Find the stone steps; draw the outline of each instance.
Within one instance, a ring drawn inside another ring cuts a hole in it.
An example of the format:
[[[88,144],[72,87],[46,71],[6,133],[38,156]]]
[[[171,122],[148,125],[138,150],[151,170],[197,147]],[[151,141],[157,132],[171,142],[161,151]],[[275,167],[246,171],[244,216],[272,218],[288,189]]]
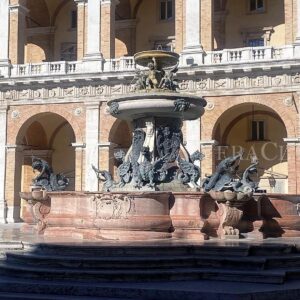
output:
[[[210,256],[196,255],[158,256],[116,257],[95,257],[69,256],[71,257],[62,256],[38,254],[27,253],[7,253],[6,258],[7,263],[21,264],[35,266],[61,267],[68,268],[78,268],[105,269],[140,269],[147,268],[147,269],[179,267],[204,267],[245,269],[246,266],[249,269],[258,270],[263,269],[267,261],[266,257],[230,257]],[[293,261],[298,263],[300,267],[300,254]],[[288,258],[282,258],[281,265],[283,265],[283,261],[286,259],[292,260],[290,257]],[[271,267],[271,262],[268,263]]]
[[[42,266],[43,265],[58,267],[60,266],[64,267],[99,268],[146,268],[186,266],[211,267],[236,268],[265,269],[279,268],[300,267],[300,254],[296,254],[292,253],[288,255],[273,256],[260,256],[234,257],[194,255],[148,256],[135,256],[114,257],[107,256],[97,257],[90,256],[84,257],[80,256],[50,255],[38,253],[16,251],[6,254],[6,261],[8,262]]]
[[[281,244],[255,245],[244,243],[240,243],[236,242],[220,244],[182,245],[171,244],[166,246],[162,245],[153,245],[153,241],[151,244],[137,245],[128,246],[128,245],[101,246],[97,245],[81,245],[51,244],[25,244],[24,248],[31,252],[64,256],[107,256],[111,257],[130,256],[167,255],[202,255],[213,256],[220,255],[226,257],[262,256],[265,255],[286,255],[294,253],[300,253],[300,251],[295,245],[287,245]]]
[[[72,268],[37,266],[15,264],[2,262],[0,265],[0,275],[5,276],[23,278],[42,278],[46,280],[75,280],[85,282],[91,281],[96,282],[134,282],[163,281],[172,280],[176,281],[183,280],[189,280],[208,279],[229,281],[248,282],[274,283],[279,284],[284,282],[285,278],[285,270],[233,270],[221,268],[204,268],[192,267],[188,268],[180,267],[182,268],[174,267],[170,268],[142,269],[90,269]]]
[[[0,261],[0,293],[8,293],[8,297],[16,293],[16,297],[23,293],[28,294],[44,294],[51,300],[52,295],[69,295],[70,291],[76,290],[74,296],[93,296],[127,298],[121,292],[116,294],[114,290],[105,295],[99,286],[105,284],[142,284],[146,286],[152,283],[159,284],[165,282],[178,282],[178,285],[192,281],[203,281],[230,282],[263,284],[275,286],[280,286],[292,280],[300,280],[300,254],[299,249],[292,245],[263,245],[237,244],[233,242],[232,244],[218,245],[209,244],[199,245],[130,245],[113,245],[105,246],[89,245],[83,246],[79,245],[31,244],[24,245],[24,250],[17,250],[13,248]],[[34,281],[38,282],[38,286],[18,284],[15,291],[12,282],[29,282]],[[94,293],[90,293],[93,285],[100,288]],[[77,290],[77,285],[82,285],[84,290]],[[165,299],[152,297],[144,299]]]
[[[57,295],[46,295],[27,293],[29,294],[19,293],[7,293],[3,292],[2,294],[0,291],[0,299],[3,300],[21,299],[27,300],[25,299],[32,300],[36,299],[43,300],[85,300],[88,298],[85,296],[69,296],[65,295],[61,296]],[[120,298],[102,297],[88,297],[89,300],[120,300]],[[121,299],[125,300],[127,299],[123,298]]]
[[[29,251],[37,253],[50,254],[65,256],[107,256],[111,257],[130,256],[135,256],[176,255],[189,255],[196,254],[209,255],[240,256],[248,256],[250,245],[243,245],[235,247],[225,248],[227,247],[208,245],[201,245],[197,246],[193,245],[169,245],[165,246],[161,245],[155,245],[151,244],[142,246],[133,245],[133,246],[124,245],[108,246],[103,246],[95,245],[91,246],[83,245],[72,245],[46,244],[30,245],[30,244],[25,247]]]
[[[299,281],[295,281],[288,285],[251,284],[243,283],[236,284],[205,280],[201,281],[181,282],[166,282],[149,284],[145,283],[140,284],[136,283],[103,283],[99,284],[91,283],[82,283],[67,281],[67,282],[26,279],[19,280],[0,276],[0,299],[58,299],[80,299],[91,300],[95,299],[104,300],[115,300],[119,299],[126,300],[132,299],[141,300],[183,300],[181,299],[190,300],[247,300],[254,299],[267,300],[271,299],[282,300],[291,300],[300,299],[300,294]],[[1,297],[7,295],[7,298]]]

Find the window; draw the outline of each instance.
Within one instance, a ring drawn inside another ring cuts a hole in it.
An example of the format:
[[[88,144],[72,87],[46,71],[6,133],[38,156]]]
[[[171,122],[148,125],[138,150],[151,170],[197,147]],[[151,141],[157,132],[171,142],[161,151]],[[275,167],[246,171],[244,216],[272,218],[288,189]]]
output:
[[[154,50],[172,51],[174,51],[174,45],[172,41],[166,40],[159,40],[158,42],[158,40],[154,42]]]
[[[76,43],[62,43],[61,45],[60,60],[63,61],[75,61],[77,58],[77,52]]]
[[[265,122],[263,121],[251,121],[251,140],[257,141],[261,141],[265,140]]]
[[[214,0],[214,11],[216,12],[225,11],[226,7],[226,0]]]
[[[71,29],[76,29],[77,27],[77,12],[76,10],[72,10],[71,13]]]
[[[262,38],[256,38],[252,39],[248,39],[246,45],[248,47],[257,47],[264,46],[264,39]]]
[[[160,20],[169,20],[173,18],[174,11],[173,4],[173,0],[160,0]]]
[[[265,9],[265,0],[250,0],[249,7],[250,12],[263,12]]]

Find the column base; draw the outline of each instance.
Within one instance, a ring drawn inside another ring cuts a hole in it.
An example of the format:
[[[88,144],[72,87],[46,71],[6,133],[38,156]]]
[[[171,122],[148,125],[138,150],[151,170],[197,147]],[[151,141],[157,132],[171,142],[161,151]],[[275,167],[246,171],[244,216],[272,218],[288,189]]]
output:
[[[83,59],[82,61],[83,63],[83,68],[84,72],[88,72],[92,73],[97,72],[102,72],[103,70],[103,66],[104,60],[102,55],[99,51],[99,53],[87,53]]]
[[[7,222],[7,217],[6,219],[7,213],[7,208],[6,201],[3,199],[1,199],[0,202],[0,224],[6,224]]]
[[[184,48],[181,54],[181,65],[184,66],[202,65],[204,62],[204,57],[205,53],[202,46],[201,45],[198,45],[194,46],[189,46]]]
[[[0,78],[3,77],[9,77],[10,75],[10,70],[11,64],[9,59],[0,59]]]
[[[294,56],[296,57],[300,57],[300,38],[296,38],[295,42],[294,43]]]
[[[7,223],[17,223],[22,222],[21,218],[20,217],[20,211],[21,207],[19,206],[7,206],[7,217],[6,219]]]

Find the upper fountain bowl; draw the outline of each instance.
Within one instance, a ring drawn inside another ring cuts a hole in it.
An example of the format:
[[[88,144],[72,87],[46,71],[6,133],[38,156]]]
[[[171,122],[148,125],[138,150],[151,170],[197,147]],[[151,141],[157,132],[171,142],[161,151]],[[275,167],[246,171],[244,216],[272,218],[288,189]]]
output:
[[[178,63],[179,59],[179,55],[177,53],[173,52],[158,50],[150,50],[148,51],[143,51],[135,54],[134,57],[136,64],[141,65],[139,66],[147,67],[149,63],[153,62],[153,58],[156,60],[158,69],[167,68],[174,66]]]

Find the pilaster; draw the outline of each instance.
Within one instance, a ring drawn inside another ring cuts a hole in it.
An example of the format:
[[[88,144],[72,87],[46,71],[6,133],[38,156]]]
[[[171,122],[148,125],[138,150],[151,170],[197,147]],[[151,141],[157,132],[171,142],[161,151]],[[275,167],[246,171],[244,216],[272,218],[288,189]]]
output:
[[[84,150],[86,145],[83,143],[72,143],[72,147],[76,148],[75,149],[75,191],[83,191],[84,189],[84,174],[85,170],[84,163]]]
[[[1,44],[0,51],[0,77],[3,76],[8,77],[9,75],[9,22],[9,0],[1,0],[0,3],[0,46]]]
[[[185,0],[185,39],[184,48],[182,52],[182,65],[199,65],[203,64],[203,48],[201,44],[201,0]]]
[[[99,165],[98,137],[99,135],[99,118],[100,112],[99,107],[99,103],[90,102],[92,103],[86,103],[86,133],[85,164],[85,191],[98,191],[98,180],[92,167],[93,164],[97,169]]]
[[[19,193],[21,190],[21,176],[22,154],[23,148],[19,145],[6,145],[6,165],[5,188],[5,198],[7,206],[6,219],[7,223],[15,223],[20,222],[21,199]]]
[[[9,57],[13,65],[14,64],[20,64],[24,63],[24,52],[25,48],[26,36],[25,32],[26,26],[25,18],[27,13],[28,13],[28,9],[24,6],[20,4],[16,4],[14,5],[10,5],[9,8],[10,13],[9,22]]]
[[[209,175],[213,173],[213,167],[215,164],[215,150],[217,143],[217,141],[215,140],[210,140],[204,141],[206,140],[201,140],[200,142],[200,146],[201,152],[204,156],[204,158],[201,162],[201,177],[203,178],[207,176],[205,175]]]
[[[101,72],[103,68],[103,57],[101,51],[101,0],[88,0],[87,5],[87,29],[86,48],[86,52],[83,59],[84,65],[84,70],[87,72]]]
[[[85,23],[86,25],[86,16],[87,0],[74,0],[77,5],[77,60],[81,60],[84,56],[85,52],[86,34],[86,28]]]
[[[102,0],[101,5],[101,51],[105,59],[115,58],[115,8],[119,1],[117,0]]]
[[[288,172],[288,193],[291,194],[299,194],[300,192],[300,177],[299,173],[300,165],[300,137],[296,138],[285,138],[284,140],[287,144],[287,150]]]
[[[186,147],[189,153],[191,154],[198,150],[199,152],[200,148],[200,142],[201,130],[201,126],[200,119],[198,119],[194,120],[186,121]],[[198,165],[200,168],[201,162],[197,161],[196,161],[195,160],[195,165]]]
[[[6,214],[7,206],[5,198],[5,188],[6,166],[6,151],[7,129],[7,108],[7,106],[0,107],[0,223],[6,223]]]

